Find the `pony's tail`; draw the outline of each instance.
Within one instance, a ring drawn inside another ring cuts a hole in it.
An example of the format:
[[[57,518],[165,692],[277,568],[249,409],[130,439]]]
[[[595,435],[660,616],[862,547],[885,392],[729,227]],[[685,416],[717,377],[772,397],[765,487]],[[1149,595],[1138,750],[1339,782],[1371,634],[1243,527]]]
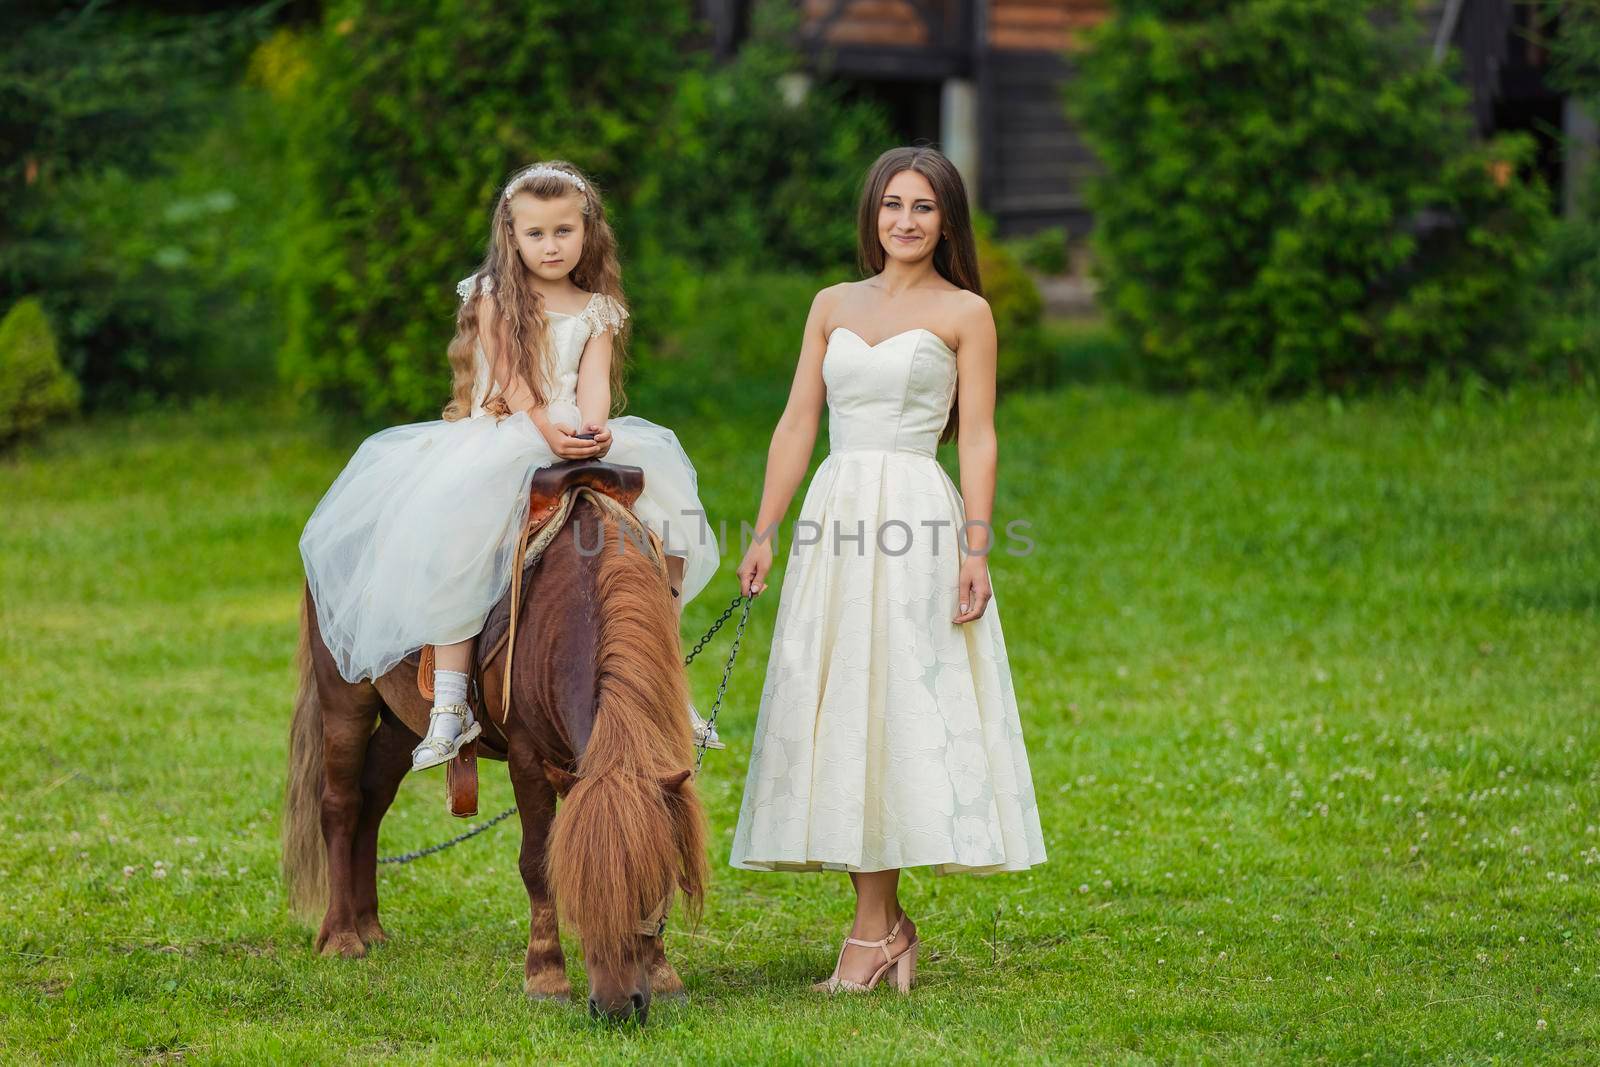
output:
[[[321,830],[321,797],[324,781],[323,710],[314,677],[309,625],[310,595],[308,588],[302,600],[298,657],[299,683],[291,726],[287,778],[281,835],[282,847],[281,869],[291,909],[303,918],[314,918],[326,905],[328,894],[326,853]]]

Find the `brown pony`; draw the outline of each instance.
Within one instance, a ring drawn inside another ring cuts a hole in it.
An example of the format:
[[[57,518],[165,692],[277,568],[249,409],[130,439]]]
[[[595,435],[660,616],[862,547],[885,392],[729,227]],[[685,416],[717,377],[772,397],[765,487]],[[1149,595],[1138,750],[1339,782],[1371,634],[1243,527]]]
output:
[[[523,829],[520,868],[531,912],[524,990],[531,997],[565,999],[571,994],[558,933],[557,913],[578,929],[589,976],[591,1014],[645,1021],[652,995],[684,996],[682,981],[667,960],[658,927],[679,888],[692,911],[700,906],[707,874],[702,809],[690,778],[692,743],[676,619],[664,572],[600,506],[580,496],[567,523],[523,582],[509,717],[501,726],[501,651],[482,667],[482,754],[507,760]],[[292,906],[303,915],[327,906],[314,946],[325,955],[359,957],[387,936],[378,919],[376,870],[379,826],[410,766],[410,752],[427,726],[428,706],[416,687],[416,667],[405,663],[374,682],[346,683],[321,639],[308,590],[302,606],[299,691],[292,723],[283,836],[283,872]]]

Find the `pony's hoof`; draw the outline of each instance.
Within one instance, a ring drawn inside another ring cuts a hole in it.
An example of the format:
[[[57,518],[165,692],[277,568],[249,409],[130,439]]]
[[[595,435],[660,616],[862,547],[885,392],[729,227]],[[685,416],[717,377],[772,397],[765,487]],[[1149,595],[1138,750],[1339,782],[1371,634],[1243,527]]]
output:
[[[344,932],[329,937],[320,947],[320,954],[325,957],[340,957],[348,959],[356,959],[365,957],[367,953],[366,947],[359,936],[352,932]]]
[[[524,991],[527,998],[536,1001],[545,1001],[561,1003],[571,1003],[571,988],[564,975],[558,979],[544,978],[537,976],[525,977]]]
[[[373,919],[359,924],[359,934],[363,943],[368,946],[385,944],[390,940],[389,936],[377,920]]]
[[[676,1002],[687,1001],[688,997],[683,981],[672,965],[663,955],[651,965],[648,975],[653,999],[662,1002]]]

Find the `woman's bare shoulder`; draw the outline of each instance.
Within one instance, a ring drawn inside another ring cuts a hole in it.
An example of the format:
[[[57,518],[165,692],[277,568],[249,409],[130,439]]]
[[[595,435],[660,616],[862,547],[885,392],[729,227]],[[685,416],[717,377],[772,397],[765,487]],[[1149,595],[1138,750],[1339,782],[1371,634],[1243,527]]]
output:
[[[830,308],[857,291],[864,284],[859,281],[843,281],[825,287],[819,290],[814,297],[814,305]]]
[[[970,290],[957,288],[948,298],[956,314],[963,319],[992,319],[992,309],[987,299],[980,294]]]
[[[989,303],[982,295],[962,288],[949,298],[949,318],[952,328],[951,332],[958,340],[957,351],[968,342],[993,344],[996,330],[993,314]]]
[[[823,287],[814,295],[811,312],[812,319],[826,328],[834,318],[839,308],[847,302],[862,283],[846,281]]]

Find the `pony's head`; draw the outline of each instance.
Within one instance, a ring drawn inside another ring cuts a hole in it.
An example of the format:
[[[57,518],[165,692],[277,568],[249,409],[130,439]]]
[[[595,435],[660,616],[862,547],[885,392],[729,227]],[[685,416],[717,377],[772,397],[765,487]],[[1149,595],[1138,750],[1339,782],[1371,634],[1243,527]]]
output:
[[[553,826],[548,851],[548,880],[563,917],[578,929],[589,977],[591,1014],[643,1021],[650,1005],[649,967],[656,954],[660,926],[680,890],[691,912],[698,911],[707,877],[703,812],[691,778],[692,737],[687,717],[687,695],[677,638],[677,619],[660,569],[633,544],[620,544],[615,522],[608,522],[596,580],[600,628],[595,723],[575,774],[547,765],[546,773],[563,799]]]
[[[549,859],[551,888],[563,914],[578,930],[589,978],[589,1008],[592,1016],[645,1021],[652,997],[649,974],[673,899],[682,891],[691,910],[698,910],[705,881],[704,840],[699,802],[687,770],[661,778],[614,773],[579,777],[549,766],[547,773],[565,797],[552,839]]]

